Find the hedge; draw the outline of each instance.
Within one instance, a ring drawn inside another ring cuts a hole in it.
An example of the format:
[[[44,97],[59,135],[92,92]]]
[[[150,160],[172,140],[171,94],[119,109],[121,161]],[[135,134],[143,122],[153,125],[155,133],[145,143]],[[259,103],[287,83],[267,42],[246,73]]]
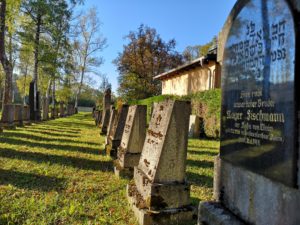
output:
[[[214,90],[210,90],[196,93],[185,96],[168,95],[164,95],[156,96],[141,100],[131,101],[130,100],[129,105],[147,105],[147,122],[149,122],[152,111],[153,103],[157,103],[169,99],[187,100],[191,101],[192,109],[192,113],[202,118],[204,123],[203,126],[206,137],[219,138],[220,134],[220,124],[221,102],[221,89],[215,89]]]

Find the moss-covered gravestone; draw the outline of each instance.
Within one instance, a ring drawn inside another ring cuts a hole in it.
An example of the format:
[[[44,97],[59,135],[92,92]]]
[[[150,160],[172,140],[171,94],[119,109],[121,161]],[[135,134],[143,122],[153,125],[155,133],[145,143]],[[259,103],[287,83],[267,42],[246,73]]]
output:
[[[143,148],[140,160],[138,165],[134,170],[134,183],[128,185],[128,197],[137,218],[141,225],[155,225],[178,224],[182,225],[189,224],[196,221],[197,216],[196,209],[190,205],[190,187],[186,180],[186,164],[189,118],[191,110],[190,102],[182,101],[168,100],[157,104],[153,111]]]

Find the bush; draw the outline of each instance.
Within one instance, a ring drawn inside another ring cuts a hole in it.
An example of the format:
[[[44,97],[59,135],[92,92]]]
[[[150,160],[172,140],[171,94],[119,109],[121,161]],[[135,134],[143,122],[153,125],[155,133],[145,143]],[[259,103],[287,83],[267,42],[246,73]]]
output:
[[[219,138],[220,136],[220,126],[221,104],[221,90],[219,89],[214,89],[216,90],[212,90],[201,92],[196,93],[189,96],[186,96],[191,100],[192,106],[192,113],[198,116],[203,119],[204,123],[204,129],[205,133],[208,137]]]

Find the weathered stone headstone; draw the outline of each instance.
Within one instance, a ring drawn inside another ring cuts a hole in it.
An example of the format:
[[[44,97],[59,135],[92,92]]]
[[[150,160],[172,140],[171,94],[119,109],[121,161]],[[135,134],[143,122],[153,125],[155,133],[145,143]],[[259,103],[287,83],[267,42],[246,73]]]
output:
[[[118,147],[117,156],[118,157],[115,161],[115,174],[118,176],[124,176],[133,177],[133,172],[134,166],[138,165],[143,146],[146,134],[146,126],[147,106],[143,105],[137,105],[133,106],[130,106],[128,112],[120,146]]]
[[[95,124],[97,127],[98,123],[99,112],[100,114],[99,110],[95,110],[93,113],[93,117],[95,121]]]
[[[58,117],[58,110],[55,106],[55,108],[52,108],[51,111],[51,119],[59,118]]]
[[[105,109],[105,110],[110,108],[111,104],[111,89],[106,89],[103,97],[103,109]]]
[[[197,215],[195,208],[190,205],[190,187],[186,180],[186,168],[187,146],[189,118],[191,110],[190,102],[181,101],[168,100],[157,104],[154,110],[150,122],[139,163],[134,172],[134,184],[128,185],[128,197],[131,204],[140,224],[142,225],[163,224],[189,224],[196,221]]]
[[[299,123],[298,114],[299,108],[297,98],[298,90],[297,86],[298,54],[296,47],[299,43],[298,30],[300,6],[297,1],[277,0],[240,0],[236,4],[222,32],[228,35],[221,35],[224,42],[223,58],[222,83],[221,144],[220,155],[215,162],[215,170],[214,193],[220,204],[212,203],[202,203],[199,208],[199,223],[212,224],[234,224],[224,222],[218,211],[223,206],[247,224],[263,225],[300,224],[300,216],[298,212],[300,204],[299,175],[298,169],[299,165],[298,131]],[[229,214],[223,210],[223,214],[232,219]]]
[[[14,107],[15,107],[14,114],[14,124],[18,126],[23,126],[23,106],[20,104],[15,104]]]
[[[117,155],[117,150],[120,145],[122,136],[124,129],[125,124],[128,111],[128,105],[122,105],[119,109],[113,124],[112,127],[110,136],[108,140],[109,142],[107,146],[106,144],[106,154],[112,156],[112,157],[116,157]]]
[[[65,117],[65,111],[64,102],[60,102],[60,117]]]
[[[110,110],[109,108],[103,111],[104,115],[102,116],[102,120],[101,124],[100,133],[102,135],[106,135],[107,133],[108,126],[110,117]]]
[[[114,122],[115,119],[117,114],[117,110],[113,107],[115,106],[111,106],[110,113],[110,117],[107,130],[107,135],[105,139],[105,145],[108,145],[109,144],[109,140],[111,132]]]
[[[14,116],[15,106],[12,104],[4,104],[3,107],[1,122],[2,127],[7,128],[13,128],[15,127],[14,120]]]
[[[30,125],[30,107],[28,105],[24,105],[23,108],[23,121],[24,125]]]

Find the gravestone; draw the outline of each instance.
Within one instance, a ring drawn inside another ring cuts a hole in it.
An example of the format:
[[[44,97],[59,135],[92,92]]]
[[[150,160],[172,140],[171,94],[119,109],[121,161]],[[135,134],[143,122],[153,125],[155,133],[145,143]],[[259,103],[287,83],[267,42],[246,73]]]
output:
[[[55,106],[55,108],[51,108],[51,119],[59,118],[58,117],[58,110]]]
[[[146,126],[147,106],[143,105],[137,105],[133,106],[130,106],[128,112],[122,137],[120,146],[118,147],[117,154],[118,159],[114,161],[115,167],[115,175],[120,176],[133,177],[133,172],[134,166],[138,166],[139,161],[143,146],[146,134]]]
[[[115,119],[117,114],[117,111],[114,106],[111,106],[110,113],[110,117],[107,130],[107,134],[105,140],[105,145],[108,145],[109,144],[109,140],[111,132],[114,122]]]
[[[93,117],[95,121],[95,125],[97,126],[98,124],[99,110],[95,110],[93,114]]]
[[[32,121],[38,121],[41,119],[40,104],[40,94],[37,90],[37,86],[36,82],[32,81],[31,83],[30,81],[29,96],[29,100],[30,112],[30,116]]]
[[[221,221],[225,224],[233,224],[233,222],[260,225],[270,224],[274,225],[289,224],[300,224],[300,216],[298,212],[300,204],[299,177],[298,126],[299,126],[298,115],[299,107],[297,99],[298,88],[296,87],[298,66],[296,47],[299,41],[297,26],[299,20],[297,16],[300,11],[299,6],[296,1],[278,0],[240,0],[236,4],[222,32],[227,35],[222,35],[224,49],[220,51],[223,55],[222,84],[221,139],[220,155],[215,162],[214,196],[219,202],[199,204],[199,224],[215,224]],[[231,222],[223,222],[224,215],[230,218]],[[224,210],[223,205],[228,211]]]
[[[103,97],[103,109],[105,109],[105,110],[110,108],[111,104],[111,89],[107,88],[109,89],[106,89]]]
[[[60,102],[60,117],[65,117],[65,111],[64,102]]]
[[[15,128],[14,119],[15,110],[15,106],[12,104],[4,104],[3,107],[1,122],[1,126],[8,129]]]
[[[108,140],[109,142],[105,149],[107,155],[109,155],[115,158],[117,155],[117,150],[120,145],[122,136],[124,129],[125,124],[127,115],[128,113],[128,105],[121,105],[123,106],[119,107],[118,112],[115,119],[111,129],[111,133],[109,138]]]
[[[110,117],[110,110],[109,108],[103,111],[104,112],[104,116],[103,114],[102,119],[100,131],[100,135],[106,135],[107,133],[108,126]]]
[[[191,224],[196,221],[197,215],[195,208],[190,205],[190,187],[186,180],[186,169],[187,147],[189,118],[191,110],[190,102],[182,101],[167,100],[157,104],[153,111],[143,148],[140,160],[138,165],[134,170],[134,183],[128,185],[128,198],[138,220],[141,225],[164,224]]]
[[[14,107],[15,107],[14,116],[14,124],[18,126],[23,126],[23,106],[20,104],[15,104]]]
[[[28,105],[24,105],[23,108],[23,121],[24,125],[30,125],[30,107]]]

